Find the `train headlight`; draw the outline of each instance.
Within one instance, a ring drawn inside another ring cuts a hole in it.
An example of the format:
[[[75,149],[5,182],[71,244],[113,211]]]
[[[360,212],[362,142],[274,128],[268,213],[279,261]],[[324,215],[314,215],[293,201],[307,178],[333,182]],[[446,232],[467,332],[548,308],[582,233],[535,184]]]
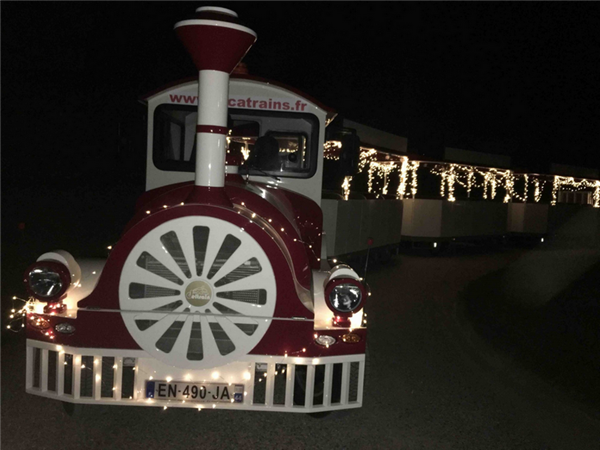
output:
[[[365,289],[361,282],[357,280],[349,278],[337,278],[328,283],[325,290],[325,295],[328,307],[337,315],[342,315],[347,316],[361,309],[363,305],[366,296]]]
[[[335,310],[339,312],[350,312],[357,308],[357,306],[362,302],[362,294],[360,288],[354,284],[344,283],[345,284],[340,284],[334,287],[329,294],[328,300]]]
[[[30,295],[41,301],[48,302],[55,302],[63,298],[71,284],[71,277],[69,271],[63,264],[52,261],[38,261],[28,268],[24,277],[26,288]]]

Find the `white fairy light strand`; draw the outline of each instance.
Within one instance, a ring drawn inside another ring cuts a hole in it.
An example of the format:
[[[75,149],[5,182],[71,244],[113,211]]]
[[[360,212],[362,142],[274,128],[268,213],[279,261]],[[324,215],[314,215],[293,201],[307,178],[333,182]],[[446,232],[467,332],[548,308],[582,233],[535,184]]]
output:
[[[453,163],[437,163],[430,169],[431,173],[441,177],[440,190],[440,196],[452,202],[456,201],[456,184],[466,189],[468,199],[475,188],[482,188],[484,200],[494,200],[498,194],[498,188],[502,187],[504,191],[503,203],[508,203],[516,200],[525,203],[530,202],[529,189],[533,188],[532,199],[536,204],[541,201],[546,181],[539,176],[522,173],[516,174],[510,170],[493,168],[478,167]],[[378,195],[388,195],[389,191],[390,176],[394,171],[398,171],[399,183],[396,192],[396,199],[403,199],[409,197],[415,198],[418,190],[418,180],[417,171],[420,166],[420,161],[410,160],[407,156],[389,155],[372,148],[361,147],[357,173],[361,173],[367,168],[368,182],[368,192]],[[571,189],[577,190],[593,189],[592,198],[592,206],[600,209],[600,181],[583,179],[577,182],[572,177],[554,176],[551,205],[555,205],[558,201],[558,191]],[[351,186],[352,177],[346,176],[342,184],[344,199],[348,200]],[[381,161],[377,161],[377,156],[382,154],[396,159]],[[524,180],[521,188],[517,191],[515,185],[518,180]],[[328,148],[334,150],[338,145],[331,140]],[[477,176],[482,178],[481,182],[477,182]]]
[[[324,142],[324,151],[323,155],[325,159],[334,160],[340,160],[339,152],[342,147],[341,141],[336,141],[332,140]]]
[[[546,184],[546,180],[541,180],[538,178],[534,178],[534,202],[538,203],[541,200],[545,184]]]
[[[399,185],[397,191],[397,199],[403,199],[406,194],[407,181],[408,177],[409,160],[407,157],[403,157],[400,169],[400,180]]]
[[[417,193],[418,184],[417,177],[417,170],[420,164],[421,163],[417,161],[413,161],[410,163],[411,175],[411,192],[412,198],[415,198]]]
[[[348,200],[350,192],[350,187],[352,179],[352,176],[346,176],[342,185],[344,200]]]
[[[566,177],[555,175],[553,182],[552,198],[551,202],[552,206],[556,205],[558,198],[558,194],[565,186],[573,188],[578,191],[591,188],[594,189],[592,195],[592,206],[595,208],[600,208],[600,180],[591,180],[583,179],[577,183],[573,177]]]

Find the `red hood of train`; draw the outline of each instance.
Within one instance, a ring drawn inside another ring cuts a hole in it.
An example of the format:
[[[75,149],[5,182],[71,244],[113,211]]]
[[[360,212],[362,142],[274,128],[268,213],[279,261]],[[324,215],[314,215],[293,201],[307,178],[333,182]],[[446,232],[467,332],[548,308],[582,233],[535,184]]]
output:
[[[321,208],[311,199],[288,190],[260,183],[246,182],[239,175],[227,175],[224,191],[233,204],[242,206],[270,222],[285,244],[293,260],[295,275],[300,284],[307,289],[311,289],[311,270],[320,268],[321,237],[323,220]],[[157,188],[144,193],[139,199],[136,205],[136,214],[126,227],[125,232],[157,212],[185,204],[195,184],[190,181]]]
[[[283,189],[269,188],[263,184],[245,183],[240,176],[230,177],[225,187],[226,193],[234,204],[234,208],[198,203],[185,203],[194,186],[193,182],[177,184],[156,189],[143,194],[137,203],[137,212],[124,231],[122,239],[114,246],[95,289],[89,296],[78,303],[78,319],[69,319],[79,330],[71,336],[61,336],[60,344],[110,348],[139,348],[125,327],[121,318],[110,312],[119,310],[119,282],[123,266],[134,245],[152,229],[170,220],[193,215],[215,217],[245,228],[251,213],[270,221],[269,226],[261,227],[258,221],[246,230],[261,246],[269,257],[277,280],[277,298],[284,300],[277,302],[274,317],[288,318],[295,317],[313,318],[312,314],[300,300],[297,285],[310,292],[311,287],[312,269],[319,264],[316,254],[313,250],[320,249],[322,214],[318,205],[308,198]],[[266,344],[260,344],[255,351],[282,355],[287,349],[308,347],[306,339],[312,337],[312,322],[298,322],[274,321],[265,339]],[[292,339],[281,343],[278,337],[283,335],[289,327],[298,328]]]
[[[119,288],[123,267],[134,246],[151,231],[162,224],[184,217],[202,216],[221,219],[245,230],[262,248],[269,259],[275,275],[277,300],[273,314],[274,318],[288,318],[300,317],[308,320],[294,321],[276,320],[272,323],[265,336],[253,351],[259,354],[274,354],[279,355],[305,348],[319,352],[319,346],[313,343],[313,313],[301,299],[302,289],[310,293],[311,269],[305,246],[298,238],[298,222],[293,225],[285,215],[295,210],[285,192],[276,202],[278,207],[247,189],[255,189],[261,192],[259,187],[229,185],[229,194],[236,208],[197,203],[184,203],[194,184],[184,183],[145,194],[138,204],[141,208],[111,252],[96,286],[91,294],[78,302],[77,319],[61,317],[50,318],[53,327],[56,320],[70,323],[78,330],[71,335],[61,336],[56,340],[57,344],[99,348],[140,348],[127,329],[120,315]],[[250,219],[252,211],[272,220],[269,224]],[[52,339],[31,329],[36,339],[48,340]],[[285,229],[276,237],[275,226]],[[289,334],[293,328],[290,339],[280,340],[281,336]],[[270,193],[262,193],[273,201]],[[343,353],[346,346],[340,346],[339,350]],[[299,196],[298,202],[307,200]]]

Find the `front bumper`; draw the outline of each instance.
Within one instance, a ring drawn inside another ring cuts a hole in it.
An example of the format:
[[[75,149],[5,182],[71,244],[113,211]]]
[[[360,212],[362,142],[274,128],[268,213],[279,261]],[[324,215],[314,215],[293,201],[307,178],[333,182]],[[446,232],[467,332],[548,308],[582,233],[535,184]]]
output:
[[[288,356],[248,355],[235,362],[208,370],[186,370],[165,365],[142,350],[130,350],[68,347],[40,341],[27,339],[26,392],[71,403],[191,408],[252,410],[311,413],[362,407],[365,364],[365,355],[361,354],[315,358]],[[240,403],[218,403],[146,399],[145,386],[147,380],[164,380],[169,378],[178,381],[244,384],[244,400]]]

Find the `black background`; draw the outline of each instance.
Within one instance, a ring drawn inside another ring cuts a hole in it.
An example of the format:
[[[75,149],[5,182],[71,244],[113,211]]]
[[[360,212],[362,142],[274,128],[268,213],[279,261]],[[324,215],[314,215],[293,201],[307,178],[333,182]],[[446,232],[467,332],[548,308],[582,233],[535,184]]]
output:
[[[515,166],[546,173],[551,162],[598,168],[600,159],[596,154],[600,137],[599,95],[597,85],[600,75],[600,29],[597,25],[598,5],[594,3],[515,3],[421,4],[390,2],[217,2],[238,12],[241,19],[258,33],[258,41],[245,58],[252,74],[286,83],[308,93],[349,119],[408,137],[410,152],[439,157],[444,146],[511,155]],[[2,2],[2,104],[3,184],[15,185],[61,181],[89,183],[110,173],[131,177],[143,184],[145,149],[144,107],[136,101],[141,95],[172,81],[195,75],[194,65],[173,32],[175,22],[190,17],[196,7],[207,4],[192,2],[147,2],[57,3]]]

